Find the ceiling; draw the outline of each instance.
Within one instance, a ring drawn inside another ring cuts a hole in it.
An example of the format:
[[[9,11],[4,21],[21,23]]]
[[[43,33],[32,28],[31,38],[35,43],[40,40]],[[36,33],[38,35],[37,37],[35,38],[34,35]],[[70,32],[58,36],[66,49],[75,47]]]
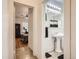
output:
[[[24,5],[19,3],[15,3],[15,16],[18,17],[26,17],[24,16],[28,15],[28,7]]]
[[[16,17],[26,17],[24,16],[28,15],[28,9],[29,7],[20,3],[15,3],[15,13]],[[59,8],[63,8],[64,2],[64,0],[45,0],[45,2],[50,3],[59,7]]]
[[[61,8],[63,8],[64,2],[64,0],[49,0],[45,0],[45,3],[47,1],[47,3],[50,3],[57,6]]]

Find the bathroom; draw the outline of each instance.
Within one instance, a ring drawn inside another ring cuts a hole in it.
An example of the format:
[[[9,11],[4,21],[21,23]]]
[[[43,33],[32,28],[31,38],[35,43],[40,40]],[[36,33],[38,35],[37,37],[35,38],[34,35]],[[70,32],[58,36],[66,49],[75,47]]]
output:
[[[64,59],[64,46],[63,48],[64,42],[64,0],[47,0],[46,2],[45,0],[44,7],[44,11],[45,9],[44,16],[43,27],[43,31],[44,35],[43,33],[42,47],[42,52],[43,50],[42,55],[43,53],[43,58],[52,59]]]

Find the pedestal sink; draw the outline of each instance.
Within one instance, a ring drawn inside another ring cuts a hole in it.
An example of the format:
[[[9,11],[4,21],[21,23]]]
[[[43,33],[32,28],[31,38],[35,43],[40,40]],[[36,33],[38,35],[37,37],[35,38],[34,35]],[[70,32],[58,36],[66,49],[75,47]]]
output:
[[[57,39],[54,40],[56,40],[55,45],[55,51],[58,52],[62,52],[62,39],[64,36],[64,34],[63,33],[59,33],[53,36]]]

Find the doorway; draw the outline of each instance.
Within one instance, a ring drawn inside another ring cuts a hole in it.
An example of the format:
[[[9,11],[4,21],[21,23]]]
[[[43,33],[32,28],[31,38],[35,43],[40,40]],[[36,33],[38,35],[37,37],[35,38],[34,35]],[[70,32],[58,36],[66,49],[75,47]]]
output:
[[[70,30],[71,27],[70,22],[71,22],[70,19],[70,4],[69,2],[67,7],[67,2],[69,1],[63,0],[60,1],[56,0],[45,0],[44,3],[45,1],[44,6],[44,10],[43,8],[44,14],[43,12],[44,17],[43,20],[44,18],[43,23],[43,34],[44,32],[43,36],[43,38],[44,36],[43,41],[47,43],[42,45],[44,47],[42,48],[44,52],[43,53],[45,57],[42,58],[45,59],[43,58],[51,59],[70,59],[70,47],[71,49],[70,44],[71,44],[70,39],[71,33],[70,35],[71,31],[70,33],[71,28]],[[69,5],[69,10],[68,8]],[[69,14],[66,14],[67,13]]]
[[[16,50],[16,59],[36,59],[38,58],[34,56],[33,53],[32,46],[33,48],[33,42],[32,44],[33,40],[33,7],[28,6],[17,2],[14,3],[15,9],[15,40],[16,44],[15,42]]]

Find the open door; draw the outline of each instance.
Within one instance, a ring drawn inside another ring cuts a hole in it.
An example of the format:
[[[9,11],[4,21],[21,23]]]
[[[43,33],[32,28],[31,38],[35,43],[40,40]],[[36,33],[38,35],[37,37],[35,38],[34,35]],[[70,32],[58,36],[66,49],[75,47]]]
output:
[[[71,40],[70,42],[71,38],[71,18],[70,11],[71,11],[70,7],[71,9],[70,4],[70,0],[44,0],[43,7],[44,5],[43,10],[43,14],[44,18],[43,16],[42,27],[42,32],[43,36],[42,43],[42,55],[43,55],[42,59],[49,58],[47,59],[52,59],[50,58],[55,59],[70,59],[71,57],[70,58],[71,54],[71,50],[70,52],[71,46]]]

